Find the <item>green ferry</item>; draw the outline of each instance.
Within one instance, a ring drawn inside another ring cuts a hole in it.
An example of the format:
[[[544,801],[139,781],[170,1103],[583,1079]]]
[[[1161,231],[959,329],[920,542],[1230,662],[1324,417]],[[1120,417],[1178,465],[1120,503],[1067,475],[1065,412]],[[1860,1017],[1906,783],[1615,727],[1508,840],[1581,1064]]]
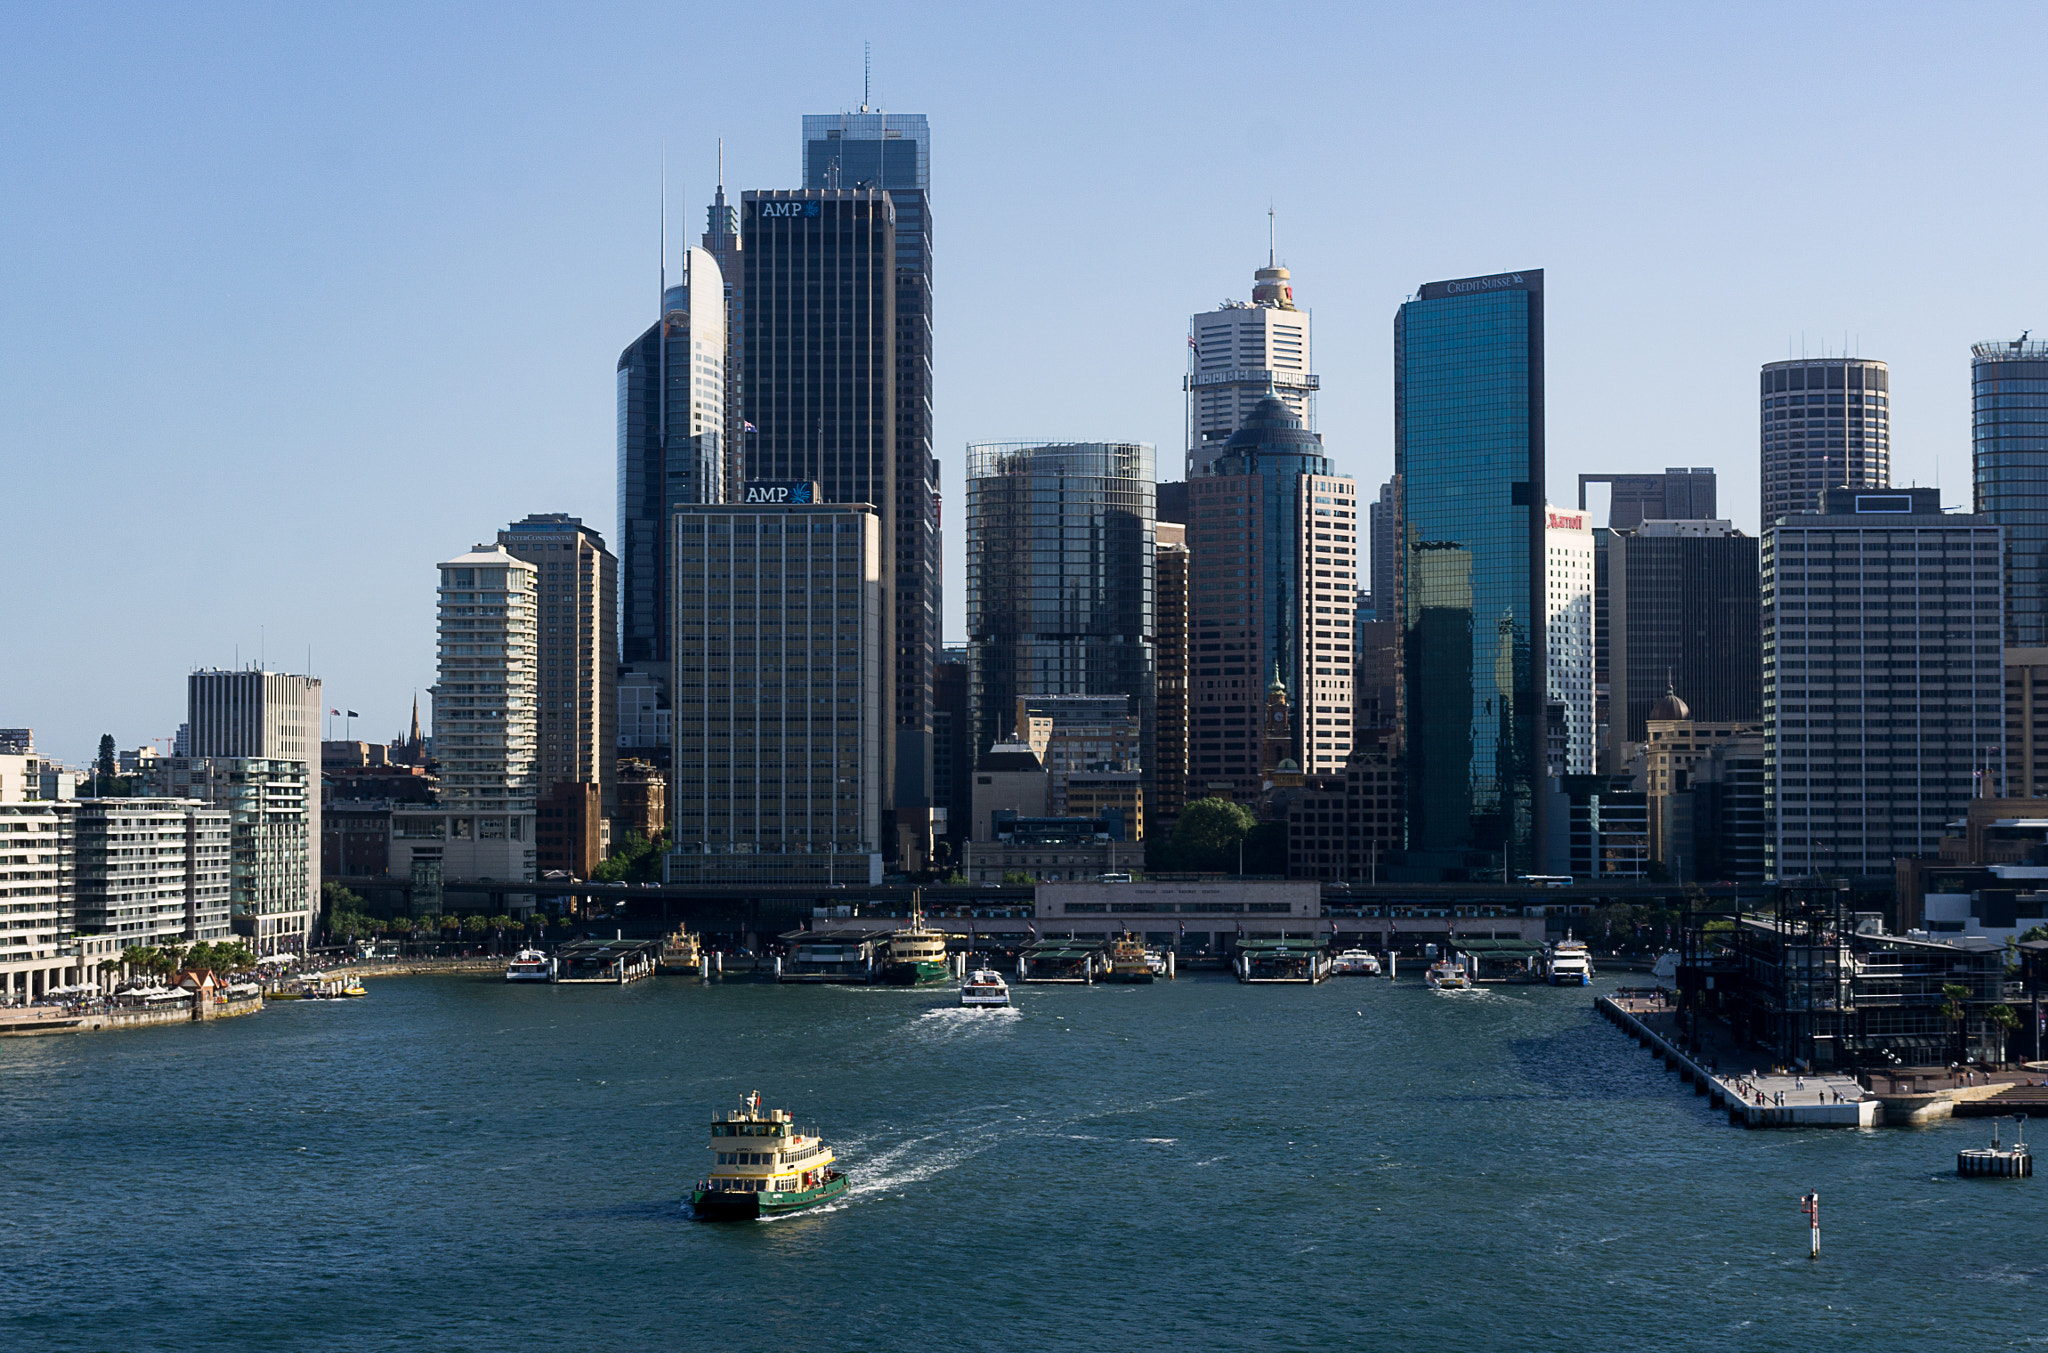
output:
[[[743,1097],[741,1108],[712,1123],[709,1148],[714,1154],[714,1170],[693,1189],[690,1206],[699,1220],[752,1220],[795,1212],[826,1203],[844,1194],[850,1186],[848,1178],[836,1169],[834,1153],[815,1135],[798,1131],[788,1110],[761,1110],[759,1092]]]
[[[880,970],[881,981],[886,984],[903,986],[935,984],[949,981],[952,975],[947,959],[947,938],[944,933],[927,929],[923,923],[920,889],[913,892],[911,925],[907,928],[893,932],[887,940]]]

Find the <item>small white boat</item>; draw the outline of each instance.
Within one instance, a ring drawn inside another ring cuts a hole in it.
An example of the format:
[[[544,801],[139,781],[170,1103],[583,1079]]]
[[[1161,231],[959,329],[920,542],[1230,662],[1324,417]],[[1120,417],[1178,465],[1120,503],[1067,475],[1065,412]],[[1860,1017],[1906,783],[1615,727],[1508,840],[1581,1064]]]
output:
[[[1155,976],[1160,977],[1167,976],[1169,971],[1167,960],[1163,954],[1154,950],[1147,950],[1145,957],[1146,963]]]
[[[1472,982],[1464,967],[1454,959],[1444,959],[1430,966],[1426,974],[1426,980],[1429,987],[1436,990],[1468,990],[1472,988]]]
[[[997,1008],[1010,1006],[1010,995],[1006,981],[1000,973],[992,969],[982,968],[971,971],[965,978],[960,989],[960,1003],[963,1008]]]
[[[505,973],[505,980],[509,982],[548,982],[553,979],[554,967],[552,959],[542,951],[531,949],[521,949],[508,964]]]
[[[1368,950],[1353,948],[1342,952],[1332,960],[1332,975],[1380,976],[1382,969],[1376,955]]]
[[[1651,971],[1652,977],[1664,981],[1676,982],[1680,959],[1680,955],[1675,951],[1664,951],[1657,959]]]

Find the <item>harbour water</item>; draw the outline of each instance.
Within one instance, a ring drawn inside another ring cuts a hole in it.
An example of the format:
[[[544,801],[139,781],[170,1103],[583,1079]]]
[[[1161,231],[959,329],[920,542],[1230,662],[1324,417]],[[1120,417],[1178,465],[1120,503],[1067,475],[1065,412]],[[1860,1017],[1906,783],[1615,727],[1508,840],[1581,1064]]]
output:
[[[1010,1011],[961,1011],[951,990],[800,988],[663,979],[622,988],[530,988],[472,976],[379,980],[361,1002],[295,1002],[214,1026],[0,1041],[0,1346],[23,1349],[605,1349],[1472,1348],[2012,1349],[2048,1343],[2048,1199],[2038,1181],[1958,1181],[1954,1152],[1987,1136],[1982,1122],[1866,1132],[1735,1130],[1589,1008],[1595,989],[1504,988],[1451,996],[1369,978],[1250,990],[1218,976],[1143,987],[1017,987]],[[760,1224],[703,1225],[685,1215],[711,1115],[753,1088],[827,1135],[856,1184],[832,1209]],[[1810,1262],[1800,1195],[1822,1195],[1825,1253]]]

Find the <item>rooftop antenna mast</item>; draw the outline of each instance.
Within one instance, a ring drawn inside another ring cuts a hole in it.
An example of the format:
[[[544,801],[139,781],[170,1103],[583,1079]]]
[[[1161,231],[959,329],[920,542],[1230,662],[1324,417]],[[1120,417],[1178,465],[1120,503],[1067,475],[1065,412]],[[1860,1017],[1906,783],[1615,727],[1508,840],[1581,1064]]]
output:
[[[1277,266],[1274,245],[1274,220],[1275,214],[1273,206],[1269,201],[1269,268]]]
[[[864,76],[863,101],[860,111],[865,114],[869,111],[871,99],[871,43],[864,41]]]

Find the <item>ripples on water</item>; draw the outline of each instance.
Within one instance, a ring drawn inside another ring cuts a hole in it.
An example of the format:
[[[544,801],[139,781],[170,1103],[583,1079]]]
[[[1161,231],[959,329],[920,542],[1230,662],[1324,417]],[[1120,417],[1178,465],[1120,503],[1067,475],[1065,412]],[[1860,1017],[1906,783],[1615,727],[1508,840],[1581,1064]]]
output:
[[[2040,1182],[1958,1181],[1943,1174],[1979,1124],[1864,1134],[1735,1131],[1590,1011],[1587,991],[1513,987],[1439,999],[1417,985],[1347,978],[1312,989],[1250,988],[1200,975],[1146,987],[1018,987],[1008,1011],[962,1011],[949,992],[649,982],[623,989],[537,989],[469,979],[382,980],[361,1003],[281,1003],[253,1019],[130,1034],[0,1041],[0,1347],[62,1350],[310,1347],[860,1349],[1565,1347],[2033,1347],[2048,1329]],[[708,1118],[754,1088],[829,1137],[856,1182],[834,1206],[764,1224],[709,1226],[690,1221],[681,1200],[703,1166]],[[1828,1254],[1809,1264],[1798,1194],[1823,1192]]]

